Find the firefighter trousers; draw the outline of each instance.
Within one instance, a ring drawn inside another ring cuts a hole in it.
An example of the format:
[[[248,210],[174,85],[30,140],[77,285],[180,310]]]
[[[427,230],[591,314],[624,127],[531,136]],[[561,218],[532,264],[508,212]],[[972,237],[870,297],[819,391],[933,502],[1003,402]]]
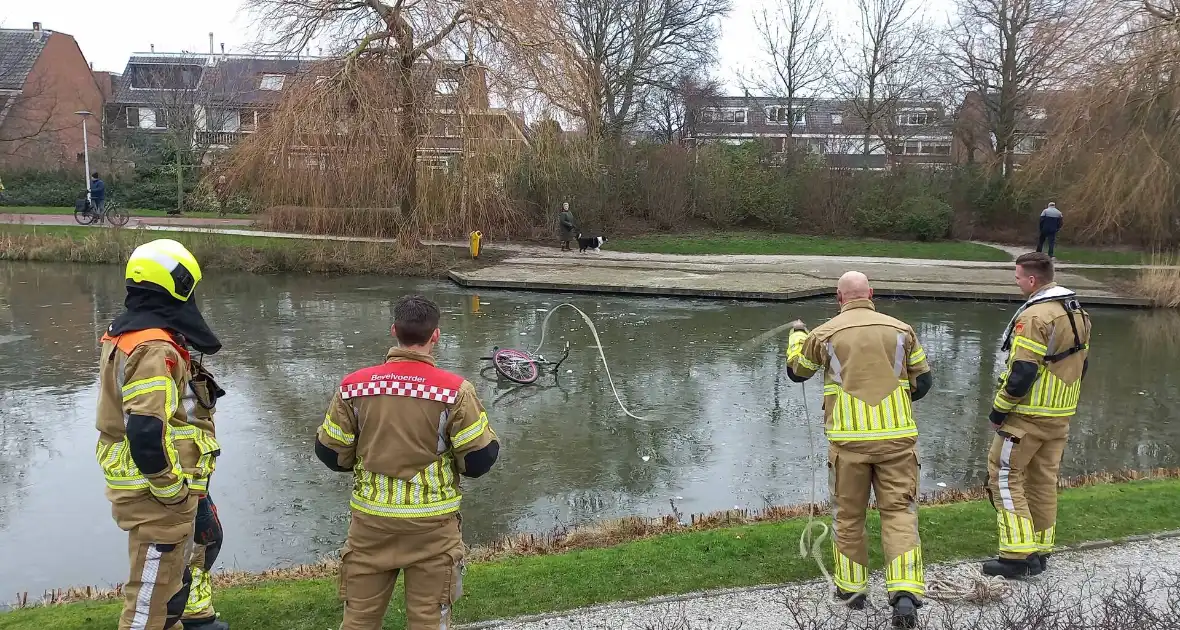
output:
[[[993,439],[988,458],[989,482],[989,495],[996,510],[1000,558],[1022,559],[1033,553],[1051,553],[1054,547],[1057,506],[1057,487],[1060,465],[1068,435],[1068,419],[1032,419],[1011,414]]]
[[[124,604],[118,630],[163,630],[175,626],[182,616],[190,588],[191,576],[187,565],[192,552],[192,538],[197,499],[193,496],[177,506],[165,506],[151,497],[128,503],[116,503],[111,510],[118,526],[128,533],[130,569],[130,575],[123,588]]]
[[[834,581],[843,592],[864,592],[868,585],[868,550],[866,528],[866,514],[871,490],[875,496],[881,522],[882,544],[886,561],[886,590],[890,594],[905,592],[918,596],[924,595],[924,579],[916,502],[919,479],[919,466],[916,448],[910,440],[900,451],[871,454],[855,452],[834,444],[829,447],[829,486],[831,497],[833,525]]]
[[[189,566],[191,577],[191,585],[182,620],[186,627],[198,626],[202,623],[213,621],[217,616],[213,604],[213,593],[211,571],[216,561],[223,543],[223,530],[217,513],[217,509],[210,495],[200,498],[198,503],[194,539],[194,549]]]
[[[436,630],[449,627],[452,605],[461,597],[464,554],[458,516],[454,514],[429,521],[425,519],[402,519],[374,516],[354,511],[341,561],[340,576],[340,596],[344,603],[344,615],[341,630],[380,630],[399,574],[403,574],[406,602],[407,630]]]

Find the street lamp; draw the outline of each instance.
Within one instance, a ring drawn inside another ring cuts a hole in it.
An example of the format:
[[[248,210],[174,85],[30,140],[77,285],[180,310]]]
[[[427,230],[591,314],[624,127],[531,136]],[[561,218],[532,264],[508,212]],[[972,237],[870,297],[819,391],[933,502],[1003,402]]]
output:
[[[89,111],[85,110],[81,110],[74,113],[82,117],[83,130],[85,171],[84,176],[86,184],[85,190],[88,202],[93,203],[90,194],[90,172],[88,154],[88,143],[87,118],[93,114]]]

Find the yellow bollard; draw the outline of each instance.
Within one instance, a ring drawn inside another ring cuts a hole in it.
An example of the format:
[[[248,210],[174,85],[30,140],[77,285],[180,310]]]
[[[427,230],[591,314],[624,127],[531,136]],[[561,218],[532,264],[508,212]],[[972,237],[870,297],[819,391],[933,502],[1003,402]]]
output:
[[[471,300],[472,314],[481,314],[480,308],[481,304],[479,295],[472,295]]]
[[[472,231],[470,234],[470,253],[472,258],[478,258],[480,250],[482,235],[481,231]]]

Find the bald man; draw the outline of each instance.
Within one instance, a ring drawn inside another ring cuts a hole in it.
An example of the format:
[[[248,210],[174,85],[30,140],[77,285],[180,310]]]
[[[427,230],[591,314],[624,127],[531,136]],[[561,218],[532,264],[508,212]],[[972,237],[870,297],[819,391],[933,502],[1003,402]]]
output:
[[[917,429],[910,403],[923,398],[931,388],[932,380],[924,351],[910,325],[876,311],[868,279],[863,273],[851,271],[841,277],[836,288],[840,314],[809,333],[803,321],[794,320],[787,350],[788,377],[800,384],[818,372],[824,373],[825,431],[829,441],[828,470],[834,526],[833,544],[836,596],[853,608],[862,609],[867,601],[868,555],[865,525],[870,489],[875,494],[881,519],[882,539],[886,560],[885,579],[895,627],[912,628],[917,626],[917,610],[925,591],[916,506],[918,483]]]

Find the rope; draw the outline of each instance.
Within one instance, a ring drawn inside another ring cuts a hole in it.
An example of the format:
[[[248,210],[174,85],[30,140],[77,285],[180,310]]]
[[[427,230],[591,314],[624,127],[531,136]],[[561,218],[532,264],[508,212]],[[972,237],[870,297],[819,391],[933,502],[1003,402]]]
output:
[[[1012,584],[1000,576],[984,576],[979,570],[959,569],[957,576],[936,578],[929,580],[926,587],[926,598],[947,602],[956,601],[965,601],[976,604],[983,604],[999,601],[1013,594]]]
[[[549,319],[558,309],[564,306],[571,308],[579,314],[590,329],[595,340],[597,348],[615,398],[623,412],[628,416],[637,420],[646,420],[646,418],[638,416],[629,411],[622,401],[617,390],[610,372],[608,363],[603,350],[601,341],[594,324],[589,316],[572,304],[563,303],[549,310],[542,323],[541,339],[536,348],[531,354],[536,355],[544,344]]]
[[[804,559],[810,556],[816,563],[826,580],[835,587],[835,583],[823,562],[821,554],[821,546],[831,533],[828,525],[822,521],[815,520],[817,499],[816,482],[817,477],[814,462],[816,449],[814,443],[811,416],[807,402],[805,382],[801,384],[808,437],[810,476],[811,481],[808,518],[808,522],[799,539],[799,548],[800,558]],[[812,532],[817,525],[819,529],[819,535],[812,540]]]

